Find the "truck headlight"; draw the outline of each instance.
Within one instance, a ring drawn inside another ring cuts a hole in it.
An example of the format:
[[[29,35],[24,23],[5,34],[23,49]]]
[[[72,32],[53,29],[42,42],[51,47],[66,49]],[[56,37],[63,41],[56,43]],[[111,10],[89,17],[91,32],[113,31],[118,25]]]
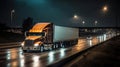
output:
[[[22,41],[21,46],[24,46],[24,42],[23,43]]]
[[[34,46],[39,46],[39,44],[34,44]]]

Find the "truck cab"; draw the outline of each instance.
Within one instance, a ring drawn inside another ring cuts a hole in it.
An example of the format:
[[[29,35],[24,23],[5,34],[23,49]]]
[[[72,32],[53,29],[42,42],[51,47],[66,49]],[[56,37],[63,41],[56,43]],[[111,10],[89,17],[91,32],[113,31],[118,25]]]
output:
[[[27,32],[25,33],[25,37],[26,36],[24,41],[23,41],[21,45],[23,50],[26,51],[34,50],[35,51],[40,51],[40,52],[44,51],[44,45],[46,42],[48,38],[47,35],[48,37],[48,25],[51,23],[39,23],[35,25],[34,25],[32,29],[31,29]]]
[[[43,46],[45,34],[44,36],[45,33],[43,32],[38,33],[34,33],[28,32],[26,37],[22,44],[23,51],[24,50],[38,50],[43,51]]]

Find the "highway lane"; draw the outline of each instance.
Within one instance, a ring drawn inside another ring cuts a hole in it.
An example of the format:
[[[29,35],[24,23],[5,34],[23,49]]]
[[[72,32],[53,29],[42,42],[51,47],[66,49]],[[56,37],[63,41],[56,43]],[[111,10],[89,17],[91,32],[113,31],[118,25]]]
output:
[[[65,58],[76,53],[84,50],[97,44],[98,43],[99,43],[111,38],[111,37],[115,36],[114,32],[113,34],[106,34],[98,36],[95,36],[91,37],[93,36],[87,37],[80,37],[78,41],[78,44],[75,45],[71,47],[65,48],[61,48],[56,50],[43,52],[41,53],[37,52],[39,53],[23,53],[22,49],[19,47],[20,48],[5,49],[0,50],[0,67],[45,67],[47,65],[57,62],[61,61],[60,60]]]

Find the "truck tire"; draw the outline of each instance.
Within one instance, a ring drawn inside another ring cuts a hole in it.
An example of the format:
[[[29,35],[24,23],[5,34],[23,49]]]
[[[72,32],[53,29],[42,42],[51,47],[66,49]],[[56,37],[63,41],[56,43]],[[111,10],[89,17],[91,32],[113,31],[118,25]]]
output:
[[[43,52],[44,50],[44,46],[40,46],[40,52]]]
[[[28,50],[23,50],[23,52],[26,52]]]
[[[54,43],[53,48],[54,50],[56,47]]]

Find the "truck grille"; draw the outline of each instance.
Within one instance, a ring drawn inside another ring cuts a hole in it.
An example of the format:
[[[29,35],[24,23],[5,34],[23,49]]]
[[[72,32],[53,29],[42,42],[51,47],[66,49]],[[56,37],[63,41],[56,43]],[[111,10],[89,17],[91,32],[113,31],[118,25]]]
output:
[[[33,40],[25,40],[25,46],[33,46],[34,42],[33,44]]]

